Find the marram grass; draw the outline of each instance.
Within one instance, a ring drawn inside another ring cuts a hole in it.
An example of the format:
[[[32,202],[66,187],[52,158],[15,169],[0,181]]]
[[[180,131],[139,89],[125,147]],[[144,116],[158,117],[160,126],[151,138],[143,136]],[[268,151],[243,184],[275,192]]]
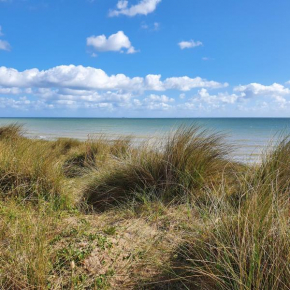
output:
[[[159,141],[134,145],[132,136],[111,141],[104,136],[84,142],[64,138],[54,141],[32,140],[25,138],[21,126],[15,124],[0,128],[0,289],[210,289],[267,290],[290,289],[290,234],[289,227],[290,153],[289,137],[283,138],[275,147],[264,154],[260,163],[252,165],[238,164],[229,158],[230,147],[225,143],[222,135],[208,132],[196,127],[183,127]]]

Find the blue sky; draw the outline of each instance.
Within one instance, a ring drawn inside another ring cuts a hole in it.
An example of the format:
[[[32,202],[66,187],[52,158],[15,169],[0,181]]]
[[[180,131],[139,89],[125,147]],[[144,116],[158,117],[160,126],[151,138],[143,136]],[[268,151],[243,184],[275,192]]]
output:
[[[5,117],[25,116],[102,117],[238,117],[256,116],[281,117],[290,115],[290,16],[290,0],[241,1],[215,0],[127,0],[0,0],[0,116]]]

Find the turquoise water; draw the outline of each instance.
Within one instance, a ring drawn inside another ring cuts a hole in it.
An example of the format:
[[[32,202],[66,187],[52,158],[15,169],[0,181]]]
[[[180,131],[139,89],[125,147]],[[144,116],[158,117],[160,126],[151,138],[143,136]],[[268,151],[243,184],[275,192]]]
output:
[[[234,145],[233,157],[243,161],[256,160],[263,149],[268,146],[270,141],[277,138],[277,133],[284,132],[285,134],[290,133],[290,118],[207,118],[185,119],[133,119],[121,118],[123,119],[105,118],[41,118],[0,118],[0,126],[7,124],[14,123],[23,124],[27,136],[31,138],[54,139],[61,137],[69,137],[83,140],[87,139],[89,135],[95,136],[100,134],[104,134],[111,138],[121,135],[133,135],[142,140],[154,136],[162,136],[164,133],[169,132],[181,125],[189,125],[196,124],[212,131],[226,133],[226,141]]]

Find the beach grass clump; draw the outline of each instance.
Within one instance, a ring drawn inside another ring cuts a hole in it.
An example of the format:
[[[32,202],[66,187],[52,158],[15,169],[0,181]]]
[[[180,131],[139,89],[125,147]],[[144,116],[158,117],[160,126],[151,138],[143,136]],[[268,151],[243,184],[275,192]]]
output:
[[[132,152],[133,148],[132,147],[132,137],[131,136],[127,136],[123,137],[119,137],[112,141],[110,148],[110,152],[114,157],[121,158],[125,158],[129,156]]]
[[[144,146],[140,148],[128,158],[117,163],[113,167],[97,176],[85,190],[85,197],[88,203],[98,207],[107,203],[125,200],[129,197],[137,197],[136,193],[143,193],[152,195],[167,201],[171,201],[178,198],[180,201],[184,196],[196,195],[202,187],[216,182],[225,173],[228,162],[227,158],[230,148],[224,144],[222,135],[216,134],[210,134],[206,131],[202,131],[196,127],[181,127],[173,134],[169,135],[165,144],[155,144],[152,146]]]
[[[51,270],[49,242],[53,235],[56,227],[55,218],[47,207],[41,206],[38,211],[27,204],[23,205],[11,199],[4,202],[0,201],[0,289],[13,289],[17,290],[26,289],[49,289],[47,281]]]
[[[117,137],[113,139],[110,139],[103,135],[100,136],[96,138],[91,137],[85,142],[86,152],[88,154],[93,154],[99,161],[103,161],[109,158],[115,157],[118,158],[122,158],[128,156],[128,154],[130,154],[132,147],[132,138],[129,136],[124,136]]]
[[[85,152],[82,153],[75,153],[68,157],[65,161],[63,165],[63,171],[66,177],[71,178],[79,177],[82,176],[88,172],[91,167],[94,167],[95,163],[95,159],[93,154],[88,156]]]
[[[279,195],[289,195],[290,187],[290,142],[289,135],[278,139],[275,144],[271,144],[261,155],[261,162],[251,165],[246,165],[240,168],[235,176],[236,180],[236,185],[232,194],[230,195],[234,205],[237,206],[248,199],[250,195],[253,195],[257,192],[267,196],[272,194],[273,189],[276,190]]]
[[[262,186],[254,188],[245,201],[241,202],[237,212],[234,207],[230,207],[226,200],[220,201],[214,208],[214,213],[209,213],[202,228],[184,238],[184,241],[177,251],[171,269],[174,279],[180,280],[187,285],[188,289],[241,289],[268,290],[289,289],[290,273],[290,253],[289,210],[289,196],[281,196],[279,190],[273,186],[271,193]],[[208,211],[209,207],[203,210]]]
[[[290,271],[289,191],[290,187],[290,143],[288,137],[283,139],[256,164],[241,164],[230,160],[228,155],[232,148],[225,143],[222,134],[214,134],[196,127],[183,127],[161,139],[155,138],[141,144],[133,144],[131,137],[111,139],[104,136],[89,139],[84,142],[63,138],[56,141],[32,140],[24,137],[21,128],[13,126],[0,127],[0,289],[184,289],[209,289],[268,290],[289,289]],[[97,210],[89,211],[93,207]]]
[[[75,148],[81,146],[82,142],[76,139],[70,138],[58,138],[56,141],[52,142],[52,149],[55,151],[59,151],[61,155],[62,154],[66,154],[73,148]]]
[[[23,133],[22,126],[18,124],[11,124],[4,126],[0,127],[0,140],[7,139],[7,138],[10,139],[21,137],[23,136]]]
[[[130,156],[132,151],[131,144],[131,137],[120,137],[113,140],[109,140],[103,136],[101,136],[97,138],[91,138],[84,142],[78,145],[74,148],[72,148],[70,152],[66,151],[66,156],[63,165],[63,169],[65,176],[69,178],[80,177],[88,173],[92,170],[98,170],[101,168],[106,167],[106,164],[111,163],[115,159],[124,159]]]
[[[46,142],[22,138],[12,142],[9,140],[0,141],[0,197],[3,199],[14,197],[16,197],[22,200],[37,201],[41,199],[56,201],[64,200],[65,199],[62,188],[62,183],[63,175],[61,171],[61,167],[54,155],[50,150],[50,144]]]
[[[273,185],[278,188],[281,194],[289,192],[290,186],[290,136],[282,137],[282,140],[278,141],[276,145],[273,150],[269,150],[263,157],[262,162],[257,171],[256,174],[258,174],[258,179],[262,182],[269,185],[275,184]]]

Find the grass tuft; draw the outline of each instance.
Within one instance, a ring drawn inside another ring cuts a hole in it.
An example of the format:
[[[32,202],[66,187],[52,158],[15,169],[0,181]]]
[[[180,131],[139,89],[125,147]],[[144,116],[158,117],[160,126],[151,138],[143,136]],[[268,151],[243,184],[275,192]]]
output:
[[[9,138],[10,139],[21,137],[22,137],[23,133],[22,126],[18,124],[11,124],[9,125],[0,127],[0,140]]]
[[[209,186],[220,178],[226,169],[226,166],[228,162],[227,158],[230,148],[223,143],[223,136],[216,134],[210,134],[195,127],[183,127],[178,129],[175,133],[169,136],[165,144],[155,144],[152,146],[145,145],[127,159],[116,163],[113,168],[101,175],[96,177],[85,190],[85,196],[88,203],[94,205],[96,208],[111,203],[123,201],[128,199],[134,197],[136,192],[146,193],[151,195],[155,195],[165,201],[171,201],[177,198],[188,197],[192,195],[197,195],[200,189],[205,186]],[[160,147],[160,151],[155,149]]]

